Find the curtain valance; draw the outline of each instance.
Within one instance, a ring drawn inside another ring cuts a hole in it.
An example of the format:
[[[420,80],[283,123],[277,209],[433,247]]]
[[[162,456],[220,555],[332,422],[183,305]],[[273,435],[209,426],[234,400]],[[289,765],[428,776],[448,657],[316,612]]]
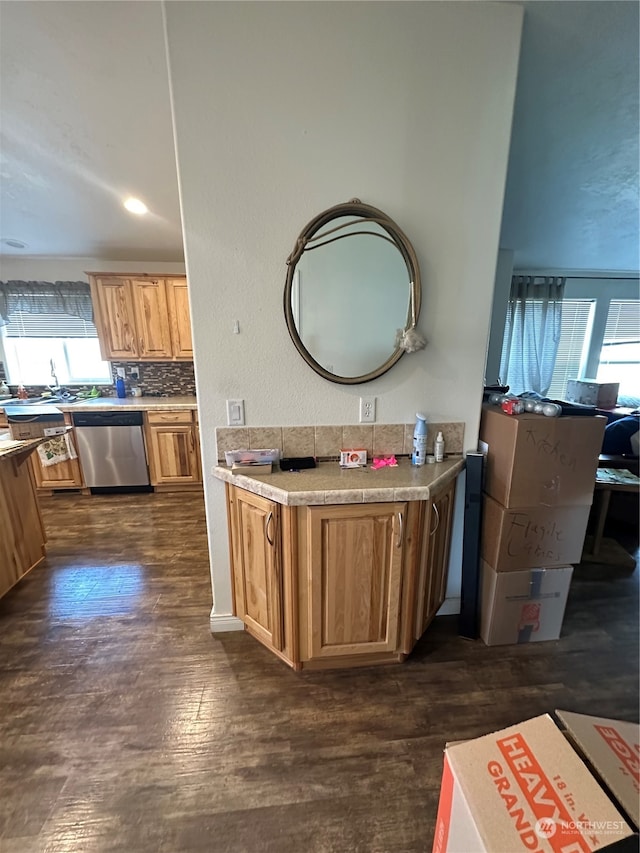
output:
[[[78,317],[87,321],[93,322],[93,307],[88,283],[80,281],[58,281],[54,282],[36,281],[13,281],[0,282],[0,326],[10,321],[11,315],[19,311],[29,313],[65,314]]]

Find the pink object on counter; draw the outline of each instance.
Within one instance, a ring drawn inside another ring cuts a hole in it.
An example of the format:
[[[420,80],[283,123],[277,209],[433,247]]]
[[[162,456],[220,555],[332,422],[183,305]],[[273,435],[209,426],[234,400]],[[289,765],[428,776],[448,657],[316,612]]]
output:
[[[378,457],[374,458],[371,464],[371,468],[374,470],[387,466],[392,467],[397,467],[398,464],[395,455],[390,455],[392,456],[382,458]]]

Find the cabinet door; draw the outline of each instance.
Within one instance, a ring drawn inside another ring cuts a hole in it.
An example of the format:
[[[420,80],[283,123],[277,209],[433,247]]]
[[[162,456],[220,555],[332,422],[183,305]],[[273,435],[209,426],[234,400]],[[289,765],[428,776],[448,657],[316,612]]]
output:
[[[0,596],[13,586],[27,571],[44,559],[46,538],[35,490],[32,467],[24,457],[16,457],[0,460]]]
[[[422,548],[420,560],[415,627],[415,639],[419,638],[433,619],[445,599],[448,569],[453,501],[455,489],[455,479],[445,489],[436,495],[428,502],[425,516]]]
[[[308,610],[306,646],[311,659],[363,654],[393,652],[397,649],[403,543],[404,503],[308,507],[307,516],[307,567],[310,584]]]
[[[200,470],[196,444],[194,423],[163,424],[148,424],[146,430],[148,460],[149,461],[151,485],[196,483],[200,482]]]
[[[172,358],[172,349],[166,296],[165,283],[163,279],[132,279],[132,293],[135,319],[138,336],[138,343],[139,359],[144,360],[164,360]]]
[[[94,309],[94,315],[103,359],[132,360],[139,358],[131,284],[130,280],[117,277],[90,277],[91,291]]]
[[[63,489],[82,488],[84,484],[81,466],[78,458],[63,461],[53,465],[42,466],[37,449],[31,455],[30,460],[33,470],[36,486],[41,489]],[[77,455],[77,446],[73,429],[69,434],[69,439]],[[65,422],[69,427],[71,424],[71,416],[65,412]]]
[[[185,278],[166,279],[166,293],[172,345],[172,351],[175,358],[182,359],[193,359],[193,352],[190,313],[187,282]]]
[[[232,487],[228,491],[230,499],[231,537],[236,615],[241,618],[256,638],[268,646],[282,652],[284,645],[281,568],[280,561],[280,508],[278,504],[254,494]]]

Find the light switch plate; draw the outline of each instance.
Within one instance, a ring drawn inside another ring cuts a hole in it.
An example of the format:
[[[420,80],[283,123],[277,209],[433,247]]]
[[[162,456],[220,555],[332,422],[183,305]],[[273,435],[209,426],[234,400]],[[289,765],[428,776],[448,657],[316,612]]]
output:
[[[245,424],[244,405],[244,400],[230,399],[226,401],[227,413],[227,424],[230,426],[241,426]]]

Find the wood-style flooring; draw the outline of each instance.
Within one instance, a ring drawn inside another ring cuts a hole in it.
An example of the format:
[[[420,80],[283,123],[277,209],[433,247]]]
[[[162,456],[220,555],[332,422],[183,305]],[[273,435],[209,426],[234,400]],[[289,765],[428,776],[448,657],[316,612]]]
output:
[[[211,598],[202,496],[191,493],[92,497],[59,494],[42,501],[49,538],[48,559],[0,601],[0,852],[5,853],[52,853],[220,851],[226,853],[380,853],[430,851],[445,741],[472,737],[557,708],[638,720],[638,573],[594,565],[576,568],[561,641],[495,648],[456,637],[456,617],[438,617],[406,664],[348,671],[294,673],[245,633],[209,634]]]

